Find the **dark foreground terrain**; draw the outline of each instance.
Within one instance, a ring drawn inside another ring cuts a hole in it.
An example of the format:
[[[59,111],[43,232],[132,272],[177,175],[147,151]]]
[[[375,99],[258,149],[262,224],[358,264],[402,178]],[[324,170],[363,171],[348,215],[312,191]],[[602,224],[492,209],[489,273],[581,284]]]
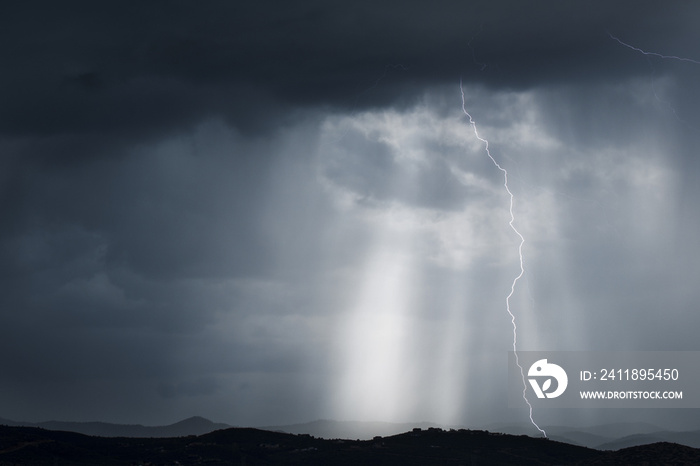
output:
[[[613,451],[603,451],[542,439],[469,430],[445,431],[439,429],[417,430],[393,436],[364,441],[352,440],[326,440],[304,435],[296,435],[245,428],[231,428],[197,436],[170,438],[118,438],[94,437],[71,432],[53,431],[37,428],[0,426],[0,465],[249,465],[459,465],[629,465],[633,464],[670,465],[700,464],[700,450],[672,443],[659,443]]]

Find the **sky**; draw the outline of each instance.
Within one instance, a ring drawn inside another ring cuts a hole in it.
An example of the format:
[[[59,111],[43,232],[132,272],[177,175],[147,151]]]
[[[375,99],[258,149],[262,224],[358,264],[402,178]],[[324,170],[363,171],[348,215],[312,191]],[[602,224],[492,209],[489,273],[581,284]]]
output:
[[[0,417],[21,421],[69,420],[161,425],[196,415],[233,425],[266,426],[323,419],[431,423],[478,427],[494,422],[527,423],[527,409],[506,407],[507,358],[513,335],[505,299],[519,270],[518,238],[509,225],[509,199],[502,172],[492,163],[464,110],[468,112],[497,163],[507,171],[515,226],[523,236],[523,274],[510,301],[521,350],[700,350],[697,278],[700,274],[698,157],[700,116],[700,6],[692,2],[432,1],[263,1],[25,2],[3,5],[0,17],[0,207]],[[534,413],[542,425],[640,419],[675,428],[698,427],[696,410],[610,410],[549,410]]]

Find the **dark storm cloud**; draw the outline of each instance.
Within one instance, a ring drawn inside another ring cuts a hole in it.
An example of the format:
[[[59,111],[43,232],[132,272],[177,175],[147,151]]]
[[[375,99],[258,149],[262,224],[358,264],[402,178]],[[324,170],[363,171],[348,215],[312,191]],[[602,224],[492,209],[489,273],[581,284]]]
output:
[[[15,227],[37,232],[24,241],[25,248],[16,249],[13,253],[34,257],[17,259],[37,262],[29,266],[42,266],[42,260],[52,261],[51,257],[41,258],[42,250],[61,251],[55,254],[71,255],[71,248],[90,248],[91,241],[76,240],[74,245],[66,245],[64,241],[73,241],[70,231],[87,236],[99,236],[111,246],[102,252],[111,263],[124,263],[147,275],[201,275],[228,273],[221,268],[222,261],[244,267],[253,267],[252,261],[239,251],[223,251],[210,249],[222,235],[235,242],[245,242],[254,248],[257,233],[253,224],[237,224],[235,216],[250,216],[251,201],[262,196],[252,181],[260,176],[260,169],[239,164],[218,183],[213,181],[217,174],[204,164],[195,168],[187,165],[198,161],[187,156],[180,159],[184,165],[178,167],[175,154],[168,154],[167,161],[136,155],[118,164],[97,158],[78,169],[55,172],[49,168],[32,172],[29,163],[14,171],[22,186],[10,187],[6,199],[8,207],[6,219]],[[230,210],[232,216],[211,218],[208,214],[225,208]],[[264,258],[257,254],[256,261]]]
[[[4,8],[1,34],[5,73],[2,77],[3,103],[0,113],[0,128],[5,136],[62,136],[51,144],[57,152],[37,146],[36,152],[50,152],[65,159],[118,145],[125,138],[137,140],[175,131],[213,114],[224,116],[237,126],[248,129],[267,127],[285,119],[280,111],[292,105],[330,105],[355,108],[390,102],[408,89],[463,78],[514,88],[562,79],[586,79],[597,75],[625,73],[624,68],[612,65],[630,54],[607,36],[607,29],[633,42],[669,29],[669,23],[685,19],[689,3],[671,3],[660,9],[647,3],[631,2],[573,4],[560,2],[539,2],[535,5],[518,2],[359,2],[329,4],[325,2],[279,3],[208,2],[205,6],[183,2],[71,2],[67,4],[25,2]],[[674,24],[673,33],[653,41],[656,47],[692,42],[686,29]],[[365,93],[381,77],[390,78],[393,86]],[[401,69],[387,67],[392,64],[403,64]],[[99,135],[98,141],[86,137]]]

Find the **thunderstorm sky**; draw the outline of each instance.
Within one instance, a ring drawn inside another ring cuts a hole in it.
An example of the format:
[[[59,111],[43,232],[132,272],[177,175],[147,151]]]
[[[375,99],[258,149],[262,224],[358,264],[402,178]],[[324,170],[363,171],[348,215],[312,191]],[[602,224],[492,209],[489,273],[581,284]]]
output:
[[[525,273],[511,302],[519,327],[520,350],[700,350],[699,276],[700,124],[700,5],[693,2],[635,2],[407,1],[183,2],[14,2],[0,10],[0,204],[0,417],[25,421],[64,420],[167,424],[195,414],[235,425],[273,425],[318,419],[434,422],[468,426],[527,421],[527,409],[507,408],[507,355],[513,335],[504,302],[518,268],[518,239],[509,227],[508,198],[501,173],[488,158],[462,110],[461,79],[467,108],[498,163],[508,170],[517,228],[524,236]],[[541,424],[642,420],[677,428],[698,427],[695,410],[552,410],[535,413]]]

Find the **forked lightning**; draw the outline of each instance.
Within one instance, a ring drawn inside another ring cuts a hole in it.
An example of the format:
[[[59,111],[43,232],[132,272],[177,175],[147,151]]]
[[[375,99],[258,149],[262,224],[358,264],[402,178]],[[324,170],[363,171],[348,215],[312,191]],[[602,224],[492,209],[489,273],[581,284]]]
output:
[[[503,173],[505,189],[509,196],[510,200],[509,208],[510,216],[509,226],[513,230],[520,240],[518,248],[519,260],[519,273],[512,282],[510,292],[506,299],[506,309],[511,319],[513,330],[513,342],[512,344],[516,362],[521,374],[523,386],[522,396],[529,409],[529,417],[532,424],[547,438],[546,432],[536,424],[533,418],[533,408],[526,395],[527,386],[523,367],[521,365],[518,358],[517,347],[517,328],[515,316],[511,310],[510,305],[510,301],[515,292],[516,284],[524,274],[523,247],[525,240],[523,236],[514,225],[515,219],[513,207],[514,207],[514,196],[508,185],[508,172],[495,159],[490,152],[488,140],[481,137],[478,132],[476,124],[472,117],[466,109],[465,96],[461,79],[460,82],[460,88],[462,99],[462,110],[467,117],[477,139],[485,144],[485,152],[496,167]]]

